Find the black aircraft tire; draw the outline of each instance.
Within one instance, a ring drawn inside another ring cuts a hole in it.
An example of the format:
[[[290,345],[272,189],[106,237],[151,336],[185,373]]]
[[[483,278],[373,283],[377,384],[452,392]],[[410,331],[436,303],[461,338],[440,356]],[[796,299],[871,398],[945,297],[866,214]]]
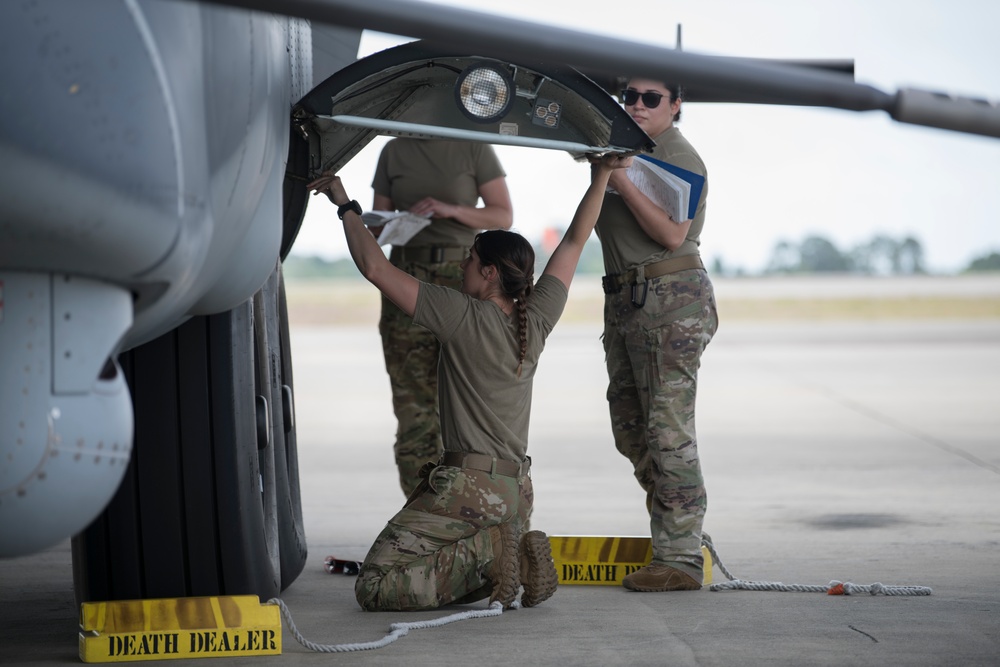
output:
[[[281,578],[282,590],[288,587],[301,573],[306,563],[308,553],[303,520],[295,422],[294,389],[290,338],[286,297],[283,276],[279,269],[277,273],[277,289],[275,302],[277,307],[278,318],[268,318],[268,337],[270,341],[277,341],[277,345],[271,345],[271,353],[278,355],[277,363],[271,365],[279,370],[280,376],[272,385],[272,393],[283,428],[276,428],[275,462]]]
[[[265,601],[281,591],[276,500],[278,494],[273,445],[258,448],[258,422],[261,387],[259,357],[256,352],[263,330],[251,300],[224,314],[193,318],[173,331],[120,356],[133,397],[135,420],[135,439],[131,462],[121,486],[109,506],[87,529],[72,539],[74,577],[77,601],[253,594]]]

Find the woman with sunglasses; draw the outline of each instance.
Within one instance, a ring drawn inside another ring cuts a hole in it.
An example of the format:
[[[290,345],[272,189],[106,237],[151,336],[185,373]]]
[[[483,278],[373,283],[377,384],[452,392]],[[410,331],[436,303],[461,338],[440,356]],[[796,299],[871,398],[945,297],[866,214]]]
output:
[[[679,87],[654,80],[631,78],[621,95],[627,112],[656,143],[652,157],[706,177],[693,219],[675,220],[635,187],[625,170],[614,171],[596,227],[604,258],[605,319],[604,342],[609,382],[607,394],[616,448],[633,463],[635,476],[647,495],[653,551],[652,563],[623,579],[624,588],[635,591],[699,590],[703,582],[702,525],[707,502],[698,456],[695,428],[695,400],[701,355],[718,326],[713,288],[698,253],[708,194],[707,172],[702,159],[676,126],[680,116],[682,101]]]
[[[444,453],[439,462],[424,465],[420,484],[376,539],[361,567],[355,589],[358,602],[366,610],[424,610],[485,599],[509,608],[522,586],[521,606],[536,606],[554,593],[558,581],[547,536],[537,529],[520,534],[530,512],[533,495],[526,452],[533,378],[544,343],[562,312],[581,252],[593,229],[611,173],[629,165],[631,158],[609,156],[594,160],[592,182],[564,236],[536,284],[533,279],[535,251],[521,235],[501,229],[478,233],[463,264],[462,291],[421,281],[391,264],[361,220],[357,203],[351,200],[339,178],[327,173],[307,185],[316,194],[325,193],[338,207],[351,254],[362,274],[415,322],[431,331],[441,343],[438,371],[438,392]]]

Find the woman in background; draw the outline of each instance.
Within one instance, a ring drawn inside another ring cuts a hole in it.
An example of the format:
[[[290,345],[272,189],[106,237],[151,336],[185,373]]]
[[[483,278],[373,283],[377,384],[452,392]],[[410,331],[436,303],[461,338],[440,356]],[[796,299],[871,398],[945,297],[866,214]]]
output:
[[[373,180],[374,210],[405,211],[431,218],[431,223],[403,245],[393,245],[389,255],[393,265],[424,282],[460,289],[462,282],[461,263],[478,230],[511,228],[512,208],[504,171],[491,145],[472,142],[398,138],[389,141],[381,151]],[[408,497],[419,483],[419,470],[425,463],[438,460],[443,450],[438,415],[437,372],[440,344],[431,332],[417,324],[388,298],[383,295],[379,328],[397,423],[394,452],[402,492]]]

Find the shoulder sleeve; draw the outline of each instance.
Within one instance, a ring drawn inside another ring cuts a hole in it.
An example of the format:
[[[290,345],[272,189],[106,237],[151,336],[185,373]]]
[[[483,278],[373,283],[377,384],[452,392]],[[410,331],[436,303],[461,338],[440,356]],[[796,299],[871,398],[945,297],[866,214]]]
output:
[[[391,198],[391,182],[388,171],[389,152],[391,151],[391,141],[385,145],[380,153],[373,178],[372,185],[375,194],[386,196]]]
[[[654,156],[676,166],[701,175],[707,177],[707,169],[703,160],[688,140],[675,126],[660,137],[667,137],[663,144],[654,149]]]
[[[528,308],[537,312],[549,331],[557,323],[565,307],[568,296],[568,291],[565,285],[558,279],[548,274],[543,274],[537,282],[530,298]]]
[[[692,152],[680,152],[669,157],[668,161],[672,164],[702,176],[707,176],[707,170],[703,162],[698,155]]]
[[[480,185],[491,181],[497,178],[507,176],[492,146],[488,144],[473,144],[476,148],[476,182]]]
[[[463,319],[469,314],[471,297],[447,287],[421,282],[419,286],[418,296],[413,318],[414,323],[424,327],[430,331],[443,343],[447,343],[458,328]]]

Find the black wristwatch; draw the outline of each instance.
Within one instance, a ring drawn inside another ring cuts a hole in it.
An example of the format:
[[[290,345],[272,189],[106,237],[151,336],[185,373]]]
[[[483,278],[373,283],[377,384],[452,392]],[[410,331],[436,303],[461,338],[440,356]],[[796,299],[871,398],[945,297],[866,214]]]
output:
[[[353,211],[360,216],[362,215],[362,208],[356,200],[352,200],[339,206],[337,210],[337,214],[340,220],[344,220],[344,216],[347,211]]]

